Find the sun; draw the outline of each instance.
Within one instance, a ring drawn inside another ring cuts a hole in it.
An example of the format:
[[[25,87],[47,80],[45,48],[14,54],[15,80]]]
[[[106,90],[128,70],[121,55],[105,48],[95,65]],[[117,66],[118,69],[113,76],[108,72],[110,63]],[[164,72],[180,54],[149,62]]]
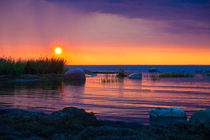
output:
[[[60,54],[62,53],[62,49],[60,47],[56,47],[54,51],[55,51],[55,53],[59,55]]]

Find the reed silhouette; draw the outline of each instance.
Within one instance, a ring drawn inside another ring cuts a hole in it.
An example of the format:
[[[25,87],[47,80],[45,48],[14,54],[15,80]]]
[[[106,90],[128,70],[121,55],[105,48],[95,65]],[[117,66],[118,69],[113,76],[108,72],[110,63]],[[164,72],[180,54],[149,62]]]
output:
[[[16,60],[10,57],[8,58],[0,58],[0,75],[11,75],[18,76],[22,74],[41,74],[56,73],[56,74],[65,72],[64,71],[64,67],[66,63],[66,60],[62,58],[57,58],[53,57],[51,58],[43,57],[36,59],[23,60],[21,59]]]

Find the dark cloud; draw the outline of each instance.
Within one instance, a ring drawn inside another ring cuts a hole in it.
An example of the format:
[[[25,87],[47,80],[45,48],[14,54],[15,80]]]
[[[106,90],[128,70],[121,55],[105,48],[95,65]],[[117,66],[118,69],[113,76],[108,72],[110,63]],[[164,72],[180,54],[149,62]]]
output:
[[[197,34],[197,33],[202,34],[202,33],[210,35],[210,0],[46,0],[49,2],[53,2],[59,4],[63,4],[63,5],[72,7],[84,12],[94,12],[107,13],[116,14],[127,17],[132,18],[140,18],[156,20],[165,20],[170,24],[169,28],[165,30],[172,32],[192,33]]]
[[[138,37],[141,33],[145,36],[144,31],[141,27],[146,27],[152,37],[152,40],[147,42],[156,42],[153,40],[160,40],[161,34],[165,34],[164,35],[162,40],[172,39],[178,36],[180,40],[184,40],[184,42],[199,42],[199,40],[205,40],[205,43],[210,44],[209,39],[204,39],[210,37],[210,1],[204,0],[129,0],[23,0],[19,1],[15,0],[0,0],[0,15],[1,19],[0,26],[1,31],[0,35],[4,35],[8,32],[13,35],[20,34],[20,33],[27,37],[31,34],[37,34],[38,38],[43,38],[44,43],[49,33],[58,38],[64,34],[69,38],[74,38],[74,34],[81,32],[81,34],[85,34],[87,29],[89,34],[84,36],[90,36],[91,33],[95,35],[93,38],[99,36],[101,29],[103,34],[114,35],[115,33],[120,36],[127,35],[128,29],[134,32],[139,32],[139,34],[134,36]],[[121,22],[120,17],[125,18],[124,22],[129,21],[128,25],[136,26],[131,29],[127,26],[119,26],[118,23]],[[109,21],[110,18],[117,19],[115,22]],[[115,28],[117,29],[121,27],[118,31],[112,32]],[[183,36],[190,37],[187,41]],[[120,32],[122,30],[126,30],[126,33]],[[89,31],[90,24],[93,28]],[[113,26],[114,22],[117,26]],[[14,30],[8,30],[7,28],[12,29]],[[83,33],[81,30],[86,31]],[[114,17],[111,17],[113,13]],[[147,25],[148,27],[142,26]],[[124,38],[120,40],[125,40]],[[193,39],[190,36],[193,36]],[[130,38],[130,34],[128,38]]]
[[[54,2],[62,4],[64,4],[67,6],[71,6],[80,10],[82,10],[88,12],[98,12],[111,13],[123,15],[130,17],[156,18],[161,19],[169,18],[170,19],[176,18],[187,19],[201,19],[208,20],[210,19],[209,14],[210,16],[210,1],[208,0],[154,0],[75,0],[48,0],[46,1]]]

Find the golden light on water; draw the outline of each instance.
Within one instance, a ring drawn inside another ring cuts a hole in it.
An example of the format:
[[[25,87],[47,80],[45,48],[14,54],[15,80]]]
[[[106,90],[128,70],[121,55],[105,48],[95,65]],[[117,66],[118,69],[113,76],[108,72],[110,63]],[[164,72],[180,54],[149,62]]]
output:
[[[55,53],[59,55],[60,54],[62,53],[62,49],[60,47],[56,47],[54,51],[55,51]]]

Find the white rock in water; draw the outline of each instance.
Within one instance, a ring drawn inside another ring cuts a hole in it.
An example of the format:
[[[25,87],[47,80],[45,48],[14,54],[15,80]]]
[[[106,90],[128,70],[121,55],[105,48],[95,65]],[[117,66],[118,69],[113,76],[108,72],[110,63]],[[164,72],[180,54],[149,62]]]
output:
[[[128,77],[130,79],[140,79],[141,81],[142,77],[142,74],[140,73],[135,73],[137,74],[133,74]]]
[[[84,70],[80,69],[74,69],[70,70],[66,72],[65,71],[64,77],[65,79],[70,80],[85,80],[86,79],[85,75]]]
[[[150,112],[150,117],[153,118],[160,118],[164,117],[179,118],[184,118],[186,117],[186,113],[181,109],[177,108],[162,108],[158,107],[156,108],[152,108],[152,110]]]

